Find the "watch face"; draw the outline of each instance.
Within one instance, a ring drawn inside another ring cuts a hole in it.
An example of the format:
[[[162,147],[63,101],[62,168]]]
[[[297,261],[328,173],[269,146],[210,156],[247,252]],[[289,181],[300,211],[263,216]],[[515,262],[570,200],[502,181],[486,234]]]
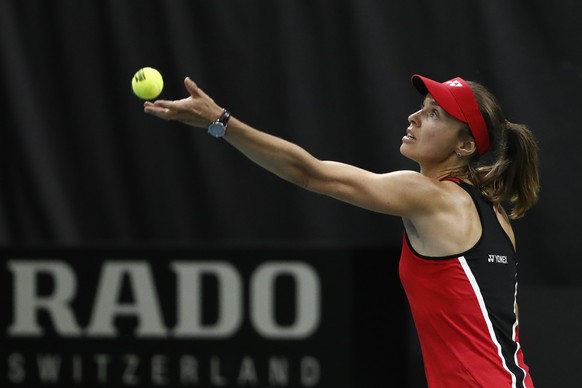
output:
[[[212,135],[212,136],[219,137],[223,136],[225,132],[225,127],[222,123],[218,122],[213,122],[208,128],[208,133]]]

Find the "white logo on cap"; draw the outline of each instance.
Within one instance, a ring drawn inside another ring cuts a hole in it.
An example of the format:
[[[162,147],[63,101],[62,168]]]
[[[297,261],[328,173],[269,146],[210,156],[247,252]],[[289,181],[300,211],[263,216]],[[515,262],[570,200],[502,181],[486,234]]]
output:
[[[447,84],[452,87],[463,87],[463,85],[457,80],[453,80],[455,81],[447,81]]]

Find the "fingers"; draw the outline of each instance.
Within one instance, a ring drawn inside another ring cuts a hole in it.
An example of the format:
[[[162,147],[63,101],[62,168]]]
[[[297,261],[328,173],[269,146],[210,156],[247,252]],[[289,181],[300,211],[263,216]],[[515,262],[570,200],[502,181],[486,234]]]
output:
[[[184,85],[191,96],[178,100],[157,100],[153,102],[149,101],[144,102],[144,112],[166,120],[177,120],[193,126],[206,126],[209,121],[206,116],[213,116],[216,114],[211,114],[206,111],[212,111],[214,103],[188,76],[184,80]]]
[[[187,90],[190,94],[192,96],[194,96],[199,95],[201,91],[198,87],[196,83],[188,77],[187,76],[184,80],[184,84]]]
[[[172,105],[172,101],[162,100],[158,100],[154,102],[146,101],[144,104],[144,112],[164,119],[169,120],[172,118],[172,111],[171,109]]]
[[[192,97],[196,98],[200,97],[209,99],[213,101],[201,88],[199,88],[197,84],[192,80],[188,77],[187,76],[184,80],[184,84],[187,90],[190,94]]]
[[[154,102],[150,101],[145,101],[144,103],[144,107],[164,108],[171,108],[171,107],[174,103],[173,101],[167,100],[155,100]]]
[[[195,87],[193,88],[197,88],[197,84],[189,77],[185,77],[184,82],[185,86],[188,87],[189,85]]]

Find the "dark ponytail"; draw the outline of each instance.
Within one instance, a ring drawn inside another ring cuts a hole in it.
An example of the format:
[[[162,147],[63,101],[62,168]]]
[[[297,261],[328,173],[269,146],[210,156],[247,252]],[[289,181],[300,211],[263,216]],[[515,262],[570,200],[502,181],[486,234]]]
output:
[[[505,203],[510,205],[509,218],[514,219],[520,218],[536,203],[540,187],[538,167],[538,150],[536,141],[532,133],[526,125],[511,123],[505,119],[500,106],[490,92],[480,84],[473,82],[469,82],[488,127],[493,146],[494,159],[484,163],[480,158],[473,161],[468,165],[468,176],[475,186],[479,187],[486,198],[496,204],[501,204]]]

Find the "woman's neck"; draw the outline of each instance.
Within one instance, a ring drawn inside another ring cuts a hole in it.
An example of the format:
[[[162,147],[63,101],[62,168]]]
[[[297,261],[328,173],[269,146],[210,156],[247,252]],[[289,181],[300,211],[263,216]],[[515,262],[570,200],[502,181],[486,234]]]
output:
[[[447,177],[456,177],[462,179],[467,178],[466,166],[464,165],[454,164],[456,165],[442,166],[444,165],[435,166],[431,168],[421,165],[420,168],[420,173],[426,176],[437,180],[441,180]]]

